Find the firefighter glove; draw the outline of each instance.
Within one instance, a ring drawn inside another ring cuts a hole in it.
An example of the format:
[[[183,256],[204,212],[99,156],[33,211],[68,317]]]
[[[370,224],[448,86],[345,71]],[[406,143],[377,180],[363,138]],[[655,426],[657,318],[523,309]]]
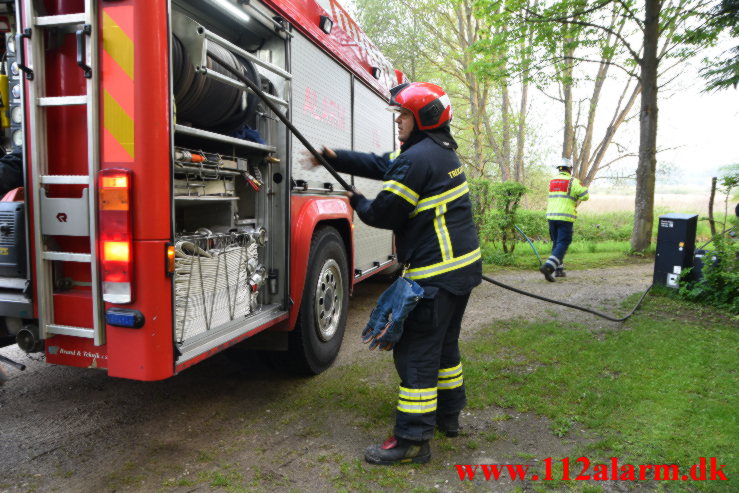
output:
[[[404,321],[422,296],[424,292],[422,287],[412,280],[401,277],[396,280],[380,297],[376,306],[373,310],[367,325],[362,333],[362,339],[364,343],[368,343],[370,351],[378,346],[384,350],[389,350],[399,341],[402,335]]]

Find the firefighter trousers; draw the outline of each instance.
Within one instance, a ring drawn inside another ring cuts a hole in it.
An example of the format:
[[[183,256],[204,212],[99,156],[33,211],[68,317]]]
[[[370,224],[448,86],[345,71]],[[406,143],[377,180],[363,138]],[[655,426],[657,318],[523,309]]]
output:
[[[406,320],[402,337],[394,349],[393,355],[396,369],[401,380],[396,415],[395,436],[409,440],[424,441],[433,438],[437,415],[458,414],[467,403],[458,343],[462,319],[470,294],[456,295],[443,289],[425,287],[426,293]]]
[[[554,269],[561,268],[564,264],[564,258],[568,248],[572,242],[573,236],[573,222],[557,220],[548,220],[550,238],[552,242],[552,250],[551,255],[548,261]]]

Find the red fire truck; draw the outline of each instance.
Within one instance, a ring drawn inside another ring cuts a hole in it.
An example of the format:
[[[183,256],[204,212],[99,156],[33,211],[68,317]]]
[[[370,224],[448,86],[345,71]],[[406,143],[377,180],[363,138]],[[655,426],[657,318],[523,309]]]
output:
[[[262,100],[210,56],[218,57],[258,86],[316,148],[325,145],[381,154],[396,147],[392,113],[385,111],[389,90],[399,76],[336,0],[15,0],[16,32],[7,37],[11,145],[24,151],[25,201],[3,202],[0,259],[0,341],[16,343],[27,353],[44,352],[47,363],[105,369],[110,376],[141,380],[165,379],[228,347],[246,340],[256,347],[285,350],[283,361],[307,372],[320,373],[332,363],[342,343],[351,285],[394,264],[392,234],[356,223],[344,192],[323,168],[306,170],[298,162],[303,147]],[[350,176],[341,176],[371,197],[382,184]]]

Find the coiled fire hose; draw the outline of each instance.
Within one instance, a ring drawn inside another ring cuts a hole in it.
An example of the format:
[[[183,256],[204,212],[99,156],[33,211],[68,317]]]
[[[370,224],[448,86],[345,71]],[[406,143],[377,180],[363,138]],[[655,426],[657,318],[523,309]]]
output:
[[[346,191],[355,191],[326,160],[322,154],[317,151],[278,108],[272,103],[258,86],[224,61],[216,53],[209,53],[210,57],[216,62],[220,64],[236,78],[257,95],[300,141],[317,160],[342,186]],[[600,312],[576,305],[548,298],[518,289],[495,280],[483,274],[482,279],[495,285],[529,297],[583,311],[611,321],[620,322],[627,320],[639,307],[652,286],[650,285],[642,295],[639,301],[629,314],[621,318],[616,318]]]

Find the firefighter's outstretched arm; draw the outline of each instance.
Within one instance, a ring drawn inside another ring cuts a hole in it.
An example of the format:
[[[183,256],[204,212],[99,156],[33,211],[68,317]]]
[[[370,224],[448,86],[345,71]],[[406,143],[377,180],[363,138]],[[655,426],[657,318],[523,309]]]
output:
[[[415,209],[420,197],[417,191],[423,189],[424,175],[414,168],[411,162],[401,156],[392,161],[387,171],[383,177],[383,188],[374,200],[369,200],[360,194],[355,194],[349,199],[361,220],[371,226],[386,229],[396,229],[401,227]]]
[[[391,164],[387,154],[382,156],[370,153],[364,153],[341,150],[333,151],[325,148],[324,155],[327,159],[337,170],[357,176],[367,178],[381,180],[387,172]],[[326,153],[328,151],[333,152],[334,156],[332,157]]]
[[[390,152],[380,156],[374,154],[332,149],[324,146],[321,154],[337,171],[350,174],[361,177],[373,179],[381,179],[387,171],[392,161]],[[300,161],[304,167],[309,168],[320,166],[322,164],[312,154],[307,151],[303,151]]]

